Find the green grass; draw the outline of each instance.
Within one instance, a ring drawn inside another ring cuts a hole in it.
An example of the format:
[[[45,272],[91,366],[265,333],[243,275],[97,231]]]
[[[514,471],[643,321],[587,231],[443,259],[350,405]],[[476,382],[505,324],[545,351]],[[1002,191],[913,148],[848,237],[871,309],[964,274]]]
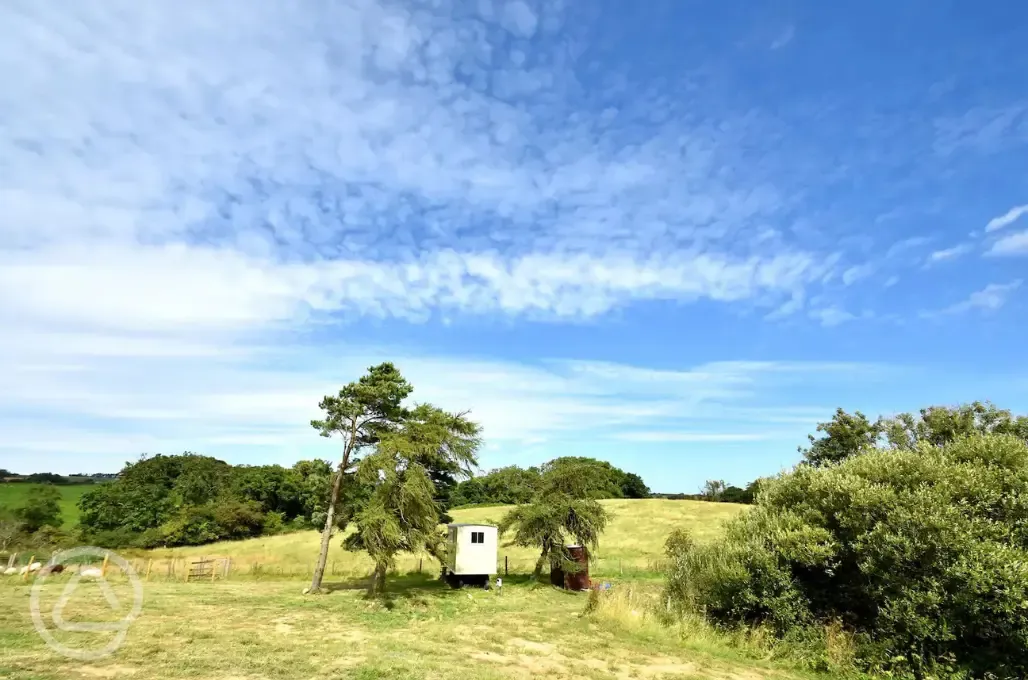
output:
[[[434,566],[421,574],[392,573],[386,599],[366,600],[364,593],[368,565],[366,558],[342,551],[335,540],[332,553],[336,574],[327,577],[328,593],[304,597],[305,567],[317,552],[316,531],[175,551],[176,558],[230,554],[236,566],[227,580],[182,583],[181,562],[175,579],[156,566],[144,583],[143,612],[114,656],[97,661],[72,660],[54,653],[34,630],[29,609],[30,584],[15,576],[0,580],[0,677],[16,680],[60,680],[86,678],[261,680],[397,679],[480,680],[544,677],[601,680],[665,679],[720,680],[800,679],[817,677],[771,661],[761,649],[733,644],[707,628],[660,627],[649,611],[659,604],[660,581],[651,573],[668,531],[679,526],[691,528],[701,541],[717,535],[721,520],[746,510],[742,507],[683,501],[607,501],[615,515],[598,555],[602,569],[625,569],[611,578],[617,598],[586,615],[587,596],[535,583],[528,576],[535,557],[533,550],[501,547],[501,553],[514,556],[501,593],[476,589],[452,590],[439,583]],[[127,609],[132,598],[126,578],[112,567],[108,578],[120,605],[114,613],[99,587],[82,580],[61,614],[67,622],[116,621]],[[41,587],[41,618],[52,631],[54,608],[73,576],[63,573]],[[55,637],[72,648],[94,649],[107,643],[109,633],[57,632]],[[474,508],[453,513],[458,521],[496,520],[504,508]],[[246,571],[250,559],[286,570],[283,577],[269,580]],[[135,554],[137,568],[166,556],[169,550]],[[417,563],[417,558],[405,558],[400,572]]]
[[[707,502],[648,499],[644,500],[609,500],[601,502],[612,514],[612,521],[602,536],[599,549],[594,552],[591,573],[598,577],[653,574],[659,570],[664,540],[674,527],[689,528],[700,542],[717,535],[722,521],[745,511],[747,506]],[[261,571],[268,576],[301,576],[311,572],[320,540],[320,532],[306,531],[283,535],[191,547],[132,553],[134,558],[155,560],[154,569],[167,576],[169,560],[178,561],[174,568],[180,574],[182,561],[210,557],[231,557],[234,569],[242,573]],[[341,549],[337,538],[330,554],[329,573],[353,576],[367,573],[372,565],[366,555],[347,552]],[[502,538],[498,553],[499,570],[502,574],[505,562],[511,573],[531,572],[538,555],[537,549],[508,546]],[[504,506],[454,510],[451,514],[456,522],[496,523],[509,508]],[[432,558],[401,554],[397,568],[402,572],[416,570],[420,560],[424,571],[437,571],[438,565]]]
[[[29,616],[27,585],[0,586],[0,666],[9,680],[65,680],[77,678],[130,677],[136,680],[178,679],[263,680],[354,678],[469,680],[546,677],[603,680],[653,679],[738,680],[812,677],[701,639],[696,645],[680,639],[673,631],[620,624],[614,619],[584,615],[587,595],[565,592],[521,579],[509,579],[501,594],[476,590],[453,591],[422,575],[393,578],[391,598],[374,602],[364,599],[360,583],[339,581],[332,592],[319,596],[302,596],[300,582],[147,583],[143,611],[115,656],[98,661],[78,661],[55,655],[35,632]],[[62,614],[70,622],[106,620],[98,612],[111,611],[98,587],[82,586],[76,591]],[[56,635],[66,645],[84,650],[105,644],[103,634],[70,632]],[[49,612],[64,590],[65,575],[43,588],[41,612]],[[129,601],[128,589],[115,579],[114,588],[121,603]]]
[[[79,511],[77,505],[80,498],[88,491],[95,488],[95,484],[74,484],[70,485],[58,485],[53,487],[61,493],[61,515],[64,528],[72,528],[78,523]],[[43,485],[25,483],[8,482],[0,484],[0,507],[6,507],[12,509],[22,506],[30,490]]]

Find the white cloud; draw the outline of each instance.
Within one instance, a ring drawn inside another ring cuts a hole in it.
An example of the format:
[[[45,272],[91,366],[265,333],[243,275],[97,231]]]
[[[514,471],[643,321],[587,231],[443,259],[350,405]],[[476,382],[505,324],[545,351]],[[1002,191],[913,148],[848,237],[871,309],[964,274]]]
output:
[[[616,119],[571,115],[576,74],[564,56],[568,45],[553,34],[563,11],[557,3],[481,3],[478,17],[465,16],[463,6],[444,2],[417,12],[368,0],[348,0],[302,14],[281,0],[251,2],[244,21],[232,3],[190,3],[179,7],[111,0],[0,11],[9,38],[0,47],[0,107],[6,114],[0,137],[0,168],[7,180],[0,196],[6,211],[0,223],[0,322],[83,327],[256,329],[333,313],[422,319],[436,310],[592,317],[635,300],[715,300],[774,306],[823,280],[834,261],[784,234],[751,245],[739,235],[764,226],[785,204],[770,160],[751,163],[748,139],[760,137],[760,119],[678,117],[665,100],[624,105]],[[490,32],[500,26],[535,42],[531,59]],[[626,147],[618,135],[645,119],[649,135]],[[501,74],[522,95],[516,102],[494,95]]]
[[[416,387],[413,398],[456,410],[471,409],[471,416],[483,424],[486,441],[508,452],[540,443],[610,441],[629,432],[673,432],[672,439],[684,442],[681,433],[717,433],[742,433],[741,442],[768,423],[795,429],[794,440],[827,413],[779,398],[790,390],[843,379],[847,382],[874,380],[883,368],[858,364],[814,362],[718,362],[674,370],[657,370],[602,362],[558,360],[534,363],[421,355],[398,347],[369,349],[284,338],[273,348],[161,334],[110,337],[111,345],[133,346],[134,354],[118,357],[97,353],[95,343],[57,342],[37,346],[32,339],[4,338],[0,363],[0,398],[1,460],[8,469],[34,452],[47,454],[54,467],[115,467],[143,452],[201,451],[237,462],[264,460],[288,463],[302,457],[335,455],[334,443],[319,438],[307,423],[318,414],[318,399],[359,376],[369,365],[392,359]],[[497,460],[487,451],[483,462],[487,467]]]
[[[928,260],[931,263],[953,260],[969,252],[972,247],[968,244],[962,244],[950,248],[938,250],[933,252],[929,255]]]
[[[938,312],[924,314],[928,316],[934,316],[940,314],[956,314],[975,310],[994,311],[1004,306],[1014,292],[1020,288],[1023,281],[1019,279],[1003,284],[994,283],[987,285],[984,289],[974,292],[965,300],[950,306]]]
[[[874,266],[870,264],[851,266],[843,272],[841,277],[844,284],[848,286],[871,275],[874,271]]]
[[[993,244],[988,252],[988,255],[1005,256],[1028,255],[1028,230],[1010,234],[999,239]]]
[[[1006,227],[1018,220],[1024,215],[1028,213],[1028,204],[1017,206],[1012,208],[1002,215],[992,218],[987,224],[985,228],[986,234]]]
[[[858,318],[853,314],[837,307],[827,307],[827,308],[811,310],[810,314],[811,318],[818,320],[823,326],[830,327],[838,325]]]
[[[667,431],[635,431],[618,434],[615,438],[626,441],[651,442],[744,442],[768,440],[776,438],[773,433],[722,433]]]

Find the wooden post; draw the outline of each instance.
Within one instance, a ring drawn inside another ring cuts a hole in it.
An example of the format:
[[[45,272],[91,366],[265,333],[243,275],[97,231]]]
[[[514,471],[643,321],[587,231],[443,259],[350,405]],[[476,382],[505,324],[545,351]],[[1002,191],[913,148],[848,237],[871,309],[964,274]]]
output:
[[[507,576],[509,575],[509,568],[508,557],[509,556],[505,555],[504,570],[504,575]]]
[[[331,564],[331,568],[330,573],[335,576],[336,570],[336,563],[334,559]]]
[[[224,578],[227,579],[229,575],[231,562],[231,557],[226,558],[224,566]]]
[[[216,572],[217,574],[217,569],[213,561],[212,560],[211,567],[211,583],[215,582]]]
[[[188,560],[184,560],[184,566],[183,570],[184,574],[184,582],[188,582],[190,567]]]
[[[418,574],[421,574],[422,572],[422,566],[423,558],[419,558],[419,561]]]
[[[106,578],[106,573],[109,561],[109,552],[105,554],[103,562],[101,569],[101,576]]]
[[[153,563],[153,559],[149,559],[147,565],[146,574],[145,580],[149,583],[151,571]]]
[[[28,564],[25,571],[23,575],[23,582],[28,581],[28,576],[31,571],[31,566],[34,560],[35,555],[31,555]]]
[[[16,552],[10,555],[7,568],[11,568],[15,566],[16,560],[18,553]]]

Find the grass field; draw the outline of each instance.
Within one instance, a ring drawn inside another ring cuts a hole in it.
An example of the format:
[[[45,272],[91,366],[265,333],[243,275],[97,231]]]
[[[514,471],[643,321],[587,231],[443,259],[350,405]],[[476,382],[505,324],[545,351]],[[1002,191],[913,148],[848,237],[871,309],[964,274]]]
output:
[[[80,498],[88,491],[96,487],[92,484],[71,484],[54,486],[61,494],[61,503],[60,501],[62,523],[65,528],[72,528],[77,524],[79,513],[77,505]],[[31,489],[42,485],[23,483],[0,483],[0,507],[17,508],[24,504],[25,499]]]
[[[612,514],[612,521],[603,535],[590,570],[597,576],[641,575],[654,573],[662,556],[663,542],[673,528],[682,527],[692,530],[699,541],[716,535],[722,521],[745,510],[745,506],[691,501],[649,500],[609,500],[601,502]],[[167,577],[169,560],[181,561],[174,568],[180,575],[183,561],[209,557],[231,557],[234,568],[241,575],[258,570],[267,577],[307,575],[311,571],[320,540],[320,532],[308,531],[241,541],[217,543],[203,546],[132,553],[136,560],[153,559],[155,572]],[[355,577],[370,572],[371,562],[365,555],[345,552],[336,540],[330,553],[329,574]],[[531,572],[538,555],[535,549],[507,546],[502,538],[498,556],[501,574],[505,561],[511,573]],[[509,508],[500,506],[457,510],[451,513],[457,522],[497,522]],[[425,572],[439,569],[433,559],[402,554],[398,562],[398,572],[415,571],[421,559]]]
[[[720,521],[745,510],[737,506],[681,501],[607,501],[616,517],[603,538],[600,560],[607,572],[620,559],[626,575],[612,574],[611,605],[586,615],[587,594],[562,591],[534,582],[526,575],[535,558],[532,550],[499,549],[515,557],[501,592],[445,588],[432,573],[390,575],[388,597],[371,601],[364,597],[366,563],[334,546],[332,559],[346,564],[327,580],[330,592],[317,596],[301,595],[306,582],[299,572],[268,581],[249,577],[242,568],[217,583],[163,579],[155,572],[143,585],[144,607],[117,653],[100,661],[77,660],[55,654],[33,629],[29,606],[30,584],[16,577],[0,582],[0,677],[16,680],[62,680],[84,678],[263,680],[355,678],[492,680],[541,676],[600,680],[661,679],[724,680],[795,679],[816,677],[767,660],[750,648],[730,646],[709,631],[672,630],[655,624],[650,613],[659,600],[660,580],[647,571],[659,557],[664,538],[673,526],[691,527],[701,540],[717,535]],[[297,534],[177,551],[179,557],[219,553],[237,560],[260,559],[279,566],[300,568],[316,554],[316,532]],[[68,622],[116,620],[124,615],[132,596],[125,577],[112,569],[110,582],[120,607],[114,612],[98,586],[82,581],[61,614]],[[42,587],[39,611],[52,631],[54,607],[72,577],[65,573]],[[111,633],[55,632],[57,639],[75,649],[102,648]],[[497,520],[504,508],[481,508],[454,512],[458,521]],[[135,559],[162,558],[162,550]]]

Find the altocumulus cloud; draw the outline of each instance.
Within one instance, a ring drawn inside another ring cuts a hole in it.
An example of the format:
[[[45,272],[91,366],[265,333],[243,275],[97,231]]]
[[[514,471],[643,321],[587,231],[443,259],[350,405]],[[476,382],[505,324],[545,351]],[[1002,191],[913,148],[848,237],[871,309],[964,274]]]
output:
[[[777,305],[825,278],[832,260],[781,237],[752,244],[739,236],[782,209],[783,201],[767,167],[743,161],[744,140],[759,129],[677,114],[660,100],[623,105],[613,125],[610,115],[568,116],[574,110],[597,110],[604,94],[586,95],[577,80],[561,3],[482,3],[470,14],[463,3],[399,4],[362,1],[312,4],[299,13],[292,3],[260,0],[241,13],[235,2],[137,3],[117,1],[53,5],[19,2],[0,10],[5,36],[0,46],[1,106],[7,119],[0,133],[3,215],[0,220],[0,312],[6,320],[138,328],[178,325],[257,325],[324,312],[423,319],[438,309],[572,318],[593,316],[635,299],[711,299]],[[647,128],[647,138],[623,141],[656,106],[669,122]]]

